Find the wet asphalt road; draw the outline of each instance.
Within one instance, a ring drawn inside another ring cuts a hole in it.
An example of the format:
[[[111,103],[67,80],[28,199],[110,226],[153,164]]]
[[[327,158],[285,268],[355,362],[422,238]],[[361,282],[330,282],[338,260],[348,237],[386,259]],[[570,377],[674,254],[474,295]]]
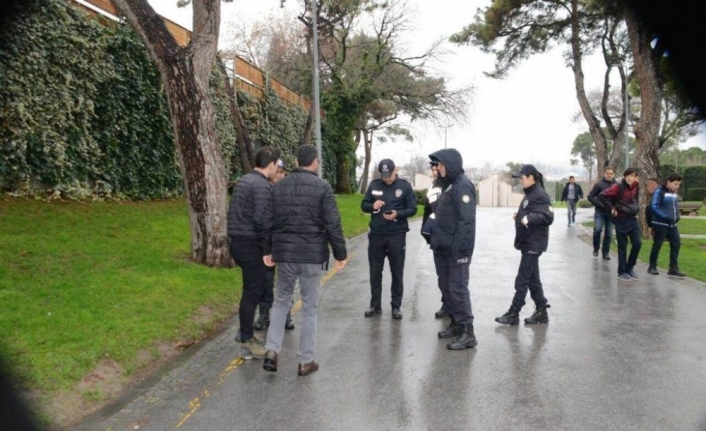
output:
[[[509,308],[520,253],[513,249],[512,209],[478,208],[476,249],[471,268],[471,294],[478,347],[462,351],[449,351],[435,334],[447,323],[432,316],[441,304],[431,254],[418,232],[420,222],[413,223],[408,237],[402,321],[391,320],[389,304],[389,273],[385,273],[383,299],[386,305],[381,316],[363,318],[370,297],[365,236],[349,245],[350,262],[341,273],[326,275],[321,297],[317,354],[320,370],[304,378],[296,376],[299,328],[287,332],[277,374],[262,371],[262,360],[244,362],[238,359],[238,345],[232,341],[237,327],[234,320],[205,343],[196,346],[161,374],[127,395],[117,403],[85,421],[74,430],[186,430],[191,431],[262,430],[705,430],[706,422],[706,283],[646,274],[646,266],[638,264],[639,282],[625,283],[616,278],[617,255],[609,263],[591,256],[591,246],[580,239],[581,227],[566,227],[566,210],[559,210],[550,234],[549,251],[540,257],[540,272],[551,307],[549,325],[504,327],[493,321]],[[530,297],[520,317],[528,317],[533,310]],[[592,217],[592,211],[580,209],[578,219]]]

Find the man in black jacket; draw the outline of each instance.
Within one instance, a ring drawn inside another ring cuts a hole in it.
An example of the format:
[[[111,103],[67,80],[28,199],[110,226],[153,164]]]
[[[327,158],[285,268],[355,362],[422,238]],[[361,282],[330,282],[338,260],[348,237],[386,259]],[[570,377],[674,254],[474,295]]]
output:
[[[422,224],[421,233],[427,244],[431,245],[431,237],[436,220],[435,219],[435,211],[438,204],[438,200],[442,190],[440,186],[440,180],[438,176],[438,162],[434,161],[431,161],[432,184],[428,188],[424,205],[424,210]],[[435,318],[441,318],[446,317],[448,314],[443,296],[443,291],[441,300],[442,304],[440,309],[435,312]],[[435,268],[437,275],[438,277],[438,268]]]
[[[617,183],[614,178],[614,170],[611,166],[603,169],[603,178],[594,185],[586,198],[595,206],[593,237],[593,256],[596,257],[601,249],[601,235],[603,230],[605,230],[602,248],[602,255],[604,260],[610,260],[610,246],[612,237],[613,225],[612,219],[609,208],[604,207],[597,197],[600,193]]]
[[[568,216],[568,222],[567,226],[570,226],[575,223],[575,218],[577,206],[578,201],[584,197],[583,192],[581,186],[575,182],[575,178],[573,175],[569,177],[569,182],[565,186],[562,192],[561,202],[565,201],[567,202]]]
[[[298,168],[273,186],[271,206],[273,216],[266,229],[271,232],[271,241],[266,243],[264,261],[267,266],[277,265],[277,288],[266,345],[267,353],[263,367],[266,371],[277,372],[277,356],[281,350],[284,334],[286,316],[290,306],[295,285],[298,278],[303,302],[301,330],[298,355],[299,361],[298,376],[305,376],[317,370],[319,365],[314,361],[320,283],[323,269],[327,269],[330,244],[335,260],[335,268],[340,271],[345,265],[347,256],[340,215],[331,186],[316,175],[318,164],[317,151],[313,146],[305,145],[298,149],[297,156]]]
[[[239,310],[240,330],[238,339],[242,343],[241,356],[245,359],[262,358],[265,354],[265,350],[260,341],[255,338],[253,325],[256,308],[263,294],[267,277],[267,268],[263,262],[264,248],[270,239],[267,227],[271,222],[272,215],[270,211],[271,187],[269,179],[276,175],[276,164],[280,154],[279,150],[267,146],[262,148],[256,153],[254,170],[242,177],[234,187],[228,213],[228,232],[232,257],[242,270],[243,286]]]
[[[401,306],[403,294],[403,277],[406,242],[406,233],[409,229],[407,219],[415,215],[417,211],[416,199],[411,185],[406,181],[398,178],[394,162],[389,159],[383,159],[378,166],[381,178],[372,181],[361,204],[361,209],[367,213],[371,213],[368,253],[370,272],[371,294],[370,308],[364,313],[367,318],[381,313],[382,277],[385,257],[388,258],[392,277],[391,296],[392,318],[397,319],[402,319]]]
[[[438,163],[438,172],[442,190],[435,214],[436,222],[431,237],[431,244],[438,276],[438,282],[444,298],[447,311],[451,318],[451,324],[438,334],[439,338],[457,337],[454,341],[447,344],[447,349],[458,350],[475,347],[477,343],[474,333],[472,312],[469,288],[469,271],[475,243],[476,217],[476,193],[474,185],[464,174],[461,154],[456,149],[444,149],[429,155],[431,160]]]

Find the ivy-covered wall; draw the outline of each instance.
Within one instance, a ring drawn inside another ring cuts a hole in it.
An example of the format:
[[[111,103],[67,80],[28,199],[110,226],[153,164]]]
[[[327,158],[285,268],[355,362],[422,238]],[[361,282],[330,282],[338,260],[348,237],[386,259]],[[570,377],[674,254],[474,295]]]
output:
[[[174,146],[172,126],[159,74],[138,36],[128,25],[104,25],[61,0],[27,0],[11,22],[0,21],[0,190],[19,194],[50,195],[74,198],[101,197],[140,199],[164,198],[183,194],[183,187]],[[279,147],[288,166],[293,166],[296,149],[301,143],[307,112],[282,101],[273,91],[267,90],[264,98],[260,100],[239,92],[239,103],[253,142]],[[211,84],[216,126],[228,178],[237,179],[240,174],[239,152],[222,75],[214,68]],[[328,161],[327,153],[324,166],[335,167],[334,160]],[[324,176],[335,181],[335,173],[331,173]]]

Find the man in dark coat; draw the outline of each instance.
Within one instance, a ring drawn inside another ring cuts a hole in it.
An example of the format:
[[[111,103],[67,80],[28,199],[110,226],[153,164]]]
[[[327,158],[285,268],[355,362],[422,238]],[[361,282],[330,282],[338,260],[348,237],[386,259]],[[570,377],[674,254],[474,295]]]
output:
[[[568,222],[567,226],[570,226],[575,223],[575,219],[578,201],[584,197],[581,186],[575,182],[575,178],[573,175],[569,177],[569,182],[565,186],[562,192],[561,202],[567,202],[568,216]]]
[[[474,185],[464,174],[462,155],[456,149],[444,149],[429,155],[432,162],[436,162],[442,190],[435,214],[435,224],[431,237],[431,244],[438,276],[438,282],[444,298],[447,311],[452,319],[450,325],[438,334],[439,338],[457,337],[446,345],[449,350],[459,350],[476,347],[477,342],[474,332],[470,294],[468,286],[470,265],[475,245],[476,217],[476,193]]]
[[[267,277],[267,268],[263,262],[264,248],[270,239],[267,227],[271,222],[272,215],[270,210],[271,186],[269,179],[275,176],[277,168],[276,164],[280,154],[279,150],[268,146],[259,149],[255,157],[255,167],[253,171],[243,176],[234,187],[228,213],[228,232],[232,257],[242,270],[243,287],[239,310],[240,329],[238,339],[242,343],[241,355],[244,359],[261,358],[266,354],[261,342],[254,335],[253,323],[256,309],[265,289]]]
[[[593,236],[593,256],[597,257],[601,248],[601,235],[604,230],[602,249],[602,255],[604,260],[610,260],[610,247],[612,238],[613,224],[609,208],[604,207],[597,197],[600,193],[617,183],[614,178],[615,173],[613,168],[609,166],[603,169],[603,178],[595,183],[586,198],[595,206]]]
[[[431,244],[431,237],[436,220],[435,219],[435,212],[441,192],[440,181],[438,175],[438,162],[430,161],[432,176],[432,183],[428,188],[424,205],[424,210],[422,224],[421,233],[427,244]],[[441,318],[446,317],[448,314],[442,292],[442,296],[441,300],[442,304],[440,309],[435,312],[435,318]],[[438,277],[438,268],[436,268],[437,275]]]
[[[403,277],[406,246],[406,234],[409,230],[407,218],[415,215],[417,211],[416,197],[411,185],[405,180],[398,178],[394,162],[389,159],[383,159],[378,166],[381,178],[372,181],[361,203],[361,210],[371,214],[368,251],[368,256],[370,271],[371,297],[370,308],[364,313],[367,318],[381,313],[382,279],[385,257],[388,259],[392,276],[391,297],[392,318],[397,319],[402,319],[401,305],[403,294]]]
[[[271,232],[271,240],[265,247],[264,263],[269,266],[277,265],[277,288],[266,345],[267,352],[263,366],[266,371],[277,372],[277,357],[282,347],[286,316],[290,307],[295,284],[299,281],[303,306],[298,356],[299,360],[298,376],[305,376],[317,370],[319,366],[314,360],[320,283],[323,270],[328,268],[329,250],[330,244],[335,260],[335,268],[340,271],[345,265],[347,256],[340,215],[331,186],[316,175],[318,161],[316,148],[310,145],[304,145],[297,150],[297,168],[273,186],[272,197],[272,209],[273,217],[266,229]]]

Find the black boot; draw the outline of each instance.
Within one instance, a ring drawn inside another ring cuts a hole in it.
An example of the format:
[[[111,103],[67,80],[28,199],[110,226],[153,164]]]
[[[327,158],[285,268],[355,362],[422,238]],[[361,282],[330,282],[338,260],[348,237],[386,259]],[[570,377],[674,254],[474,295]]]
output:
[[[654,275],[658,275],[659,273],[657,269],[656,265],[649,265],[647,272],[650,274]]]
[[[495,321],[502,324],[511,325],[519,325],[519,315],[520,309],[511,304],[510,309],[502,316],[495,318]]]
[[[290,309],[287,315],[285,325],[285,329],[288,330],[293,330],[295,327],[291,317],[291,306]]]
[[[447,344],[447,348],[450,350],[462,350],[468,348],[473,348],[478,344],[474,333],[473,323],[469,324],[461,325],[461,331],[457,338],[453,341]]]
[[[437,311],[435,313],[435,317],[438,318],[442,318],[447,316],[448,314],[445,305],[442,304],[441,308]]]
[[[255,322],[254,327],[255,330],[263,330],[269,327],[270,323],[269,313],[269,309],[260,307],[259,312],[258,320]]]
[[[549,321],[547,310],[550,306],[548,304],[543,306],[537,306],[532,316],[524,320],[526,324],[548,323]]]
[[[438,333],[438,338],[449,338],[457,336],[461,333],[461,328],[454,320],[451,316],[451,321],[449,325],[443,330]]]
[[[679,270],[678,266],[673,266],[668,270],[668,274],[669,276],[678,277],[686,277],[686,275]]]

